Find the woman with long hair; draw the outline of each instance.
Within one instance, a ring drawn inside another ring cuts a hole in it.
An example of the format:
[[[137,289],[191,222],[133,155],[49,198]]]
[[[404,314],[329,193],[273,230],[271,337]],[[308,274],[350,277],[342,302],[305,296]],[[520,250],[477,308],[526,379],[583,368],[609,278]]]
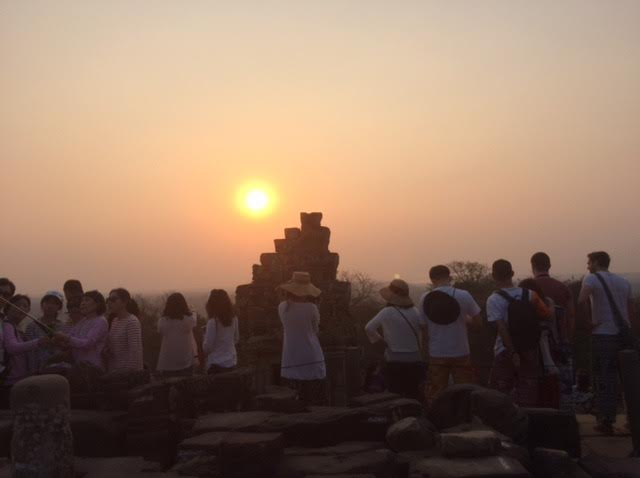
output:
[[[110,292],[107,300],[110,312],[113,318],[109,330],[107,345],[107,368],[109,372],[122,371],[138,371],[143,370],[143,351],[140,319],[130,312],[137,309],[129,292],[122,288],[116,288]]]
[[[108,324],[105,317],[106,309],[106,301],[100,292],[94,290],[83,293],[79,305],[79,311],[74,310],[77,305],[75,298],[68,306],[69,310],[73,310],[73,318],[78,320],[68,326],[65,332],[59,332],[54,335],[55,341],[70,348],[75,363],[86,362],[104,372],[104,364],[102,356],[107,341],[108,329]]]
[[[205,336],[203,342],[203,351],[206,357],[207,374],[213,374],[234,369],[237,363],[236,345],[239,340],[238,320],[234,313],[231,301],[226,291],[219,289],[212,289],[206,305],[206,309],[209,319],[206,325]]]
[[[280,303],[278,309],[280,319],[283,326],[283,347],[281,365],[281,376],[288,386],[298,391],[299,397],[305,404],[321,405],[326,404],[327,399],[325,358],[318,338],[320,317],[319,309],[313,301],[319,297],[321,291],[311,283],[310,273],[304,272],[294,272],[291,280],[279,286],[279,290],[283,291],[285,300]]]
[[[157,370],[165,376],[185,376],[192,375],[197,361],[197,349],[193,332],[197,322],[197,315],[190,310],[184,297],[181,293],[173,293],[168,296],[162,317],[158,321],[157,328],[162,337],[161,346],[158,359]]]

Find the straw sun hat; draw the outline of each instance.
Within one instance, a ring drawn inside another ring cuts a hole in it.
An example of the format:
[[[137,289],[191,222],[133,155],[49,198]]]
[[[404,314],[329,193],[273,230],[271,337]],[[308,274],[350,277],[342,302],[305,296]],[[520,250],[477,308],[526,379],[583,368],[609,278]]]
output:
[[[389,304],[403,307],[406,306],[412,306],[413,302],[409,295],[409,285],[404,280],[398,279],[393,279],[389,285],[380,290],[380,294]]]
[[[312,297],[318,297],[322,291],[311,283],[311,275],[307,272],[293,272],[292,279],[287,282],[280,285],[279,288],[296,296],[303,297],[311,296]]]

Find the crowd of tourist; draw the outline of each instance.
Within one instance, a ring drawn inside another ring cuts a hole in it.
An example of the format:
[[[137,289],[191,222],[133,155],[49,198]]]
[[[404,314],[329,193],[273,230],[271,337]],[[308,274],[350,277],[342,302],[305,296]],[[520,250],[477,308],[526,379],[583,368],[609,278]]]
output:
[[[122,288],[112,289],[106,298],[98,291],[85,291],[77,279],[65,282],[62,293],[53,290],[42,296],[40,318],[32,317],[30,297],[18,293],[9,278],[0,280],[0,316],[2,320],[0,360],[1,399],[5,407],[11,387],[24,377],[44,373],[61,373],[80,366],[102,374],[144,369],[140,310],[128,291]],[[541,252],[531,256],[532,277],[515,284],[512,264],[502,258],[494,262],[491,270],[496,289],[485,302],[486,322],[497,327],[489,386],[510,395],[522,406],[569,407],[575,378],[572,356],[576,312],[572,295],[566,284],[548,275],[552,264],[548,255]],[[384,364],[372,369],[366,385],[372,389],[384,389],[428,403],[451,383],[473,383],[476,379],[470,353],[468,327],[483,327],[482,310],[469,292],[455,287],[448,267],[440,264],[429,269],[430,289],[414,305],[407,282],[397,278],[379,292],[386,305],[366,324],[365,331],[371,342],[384,345]],[[592,359],[599,431],[611,434],[617,407],[618,352],[624,348],[638,347],[629,326],[635,314],[629,281],[609,271],[610,257],[605,251],[588,254],[588,275],[584,278],[577,304],[591,304]],[[198,368],[209,374],[223,373],[236,368],[239,327],[232,303],[225,290],[213,289],[205,305],[208,319],[201,344],[196,340],[197,318],[180,292],[169,295],[156,328],[162,342],[155,371],[162,376],[191,376]],[[291,280],[279,286],[282,300],[278,308],[283,334],[281,377],[306,403],[323,403],[327,396],[325,359],[319,338],[320,313],[316,303],[321,294],[308,272],[295,272]]]

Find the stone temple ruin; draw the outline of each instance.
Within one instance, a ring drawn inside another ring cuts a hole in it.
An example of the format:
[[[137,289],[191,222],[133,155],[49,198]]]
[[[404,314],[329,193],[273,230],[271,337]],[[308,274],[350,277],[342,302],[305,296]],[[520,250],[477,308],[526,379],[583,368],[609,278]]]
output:
[[[355,347],[355,332],[349,315],[350,283],[337,279],[339,255],[329,250],[330,229],[321,225],[322,213],[301,213],[301,227],[284,229],[284,239],[275,239],[275,252],[261,253],[260,264],[253,265],[253,281],[249,284],[238,286],[236,292],[236,304],[243,342],[240,348],[242,361],[256,367],[265,384],[277,384],[280,371],[280,356],[282,348],[281,327],[276,308],[281,300],[276,287],[291,278],[294,271],[310,272],[313,284],[323,290],[318,305],[321,314],[320,339],[327,361],[331,404],[345,404],[348,396],[353,394],[347,388],[360,389],[359,349]]]

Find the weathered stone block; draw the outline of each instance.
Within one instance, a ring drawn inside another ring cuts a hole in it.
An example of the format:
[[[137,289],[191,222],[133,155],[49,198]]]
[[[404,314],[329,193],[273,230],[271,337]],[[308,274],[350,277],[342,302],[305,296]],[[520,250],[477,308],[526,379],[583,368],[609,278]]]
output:
[[[399,399],[400,395],[394,393],[388,392],[379,392],[381,393],[365,394],[361,395],[351,398],[348,404],[353,407],[363,407],[394,400]]]
[[[552,478],[573,478],[576,465],[571,459],[567,453],[561,450],[556,450],[540,448],[535,448],[531,454],[534,475],[537,477]]]
[[[388,430],[386,434],[386,441],[391,449],[397,452],[413,450],[425,450],[436,446],[438,439],[438,434],[434,426],[425,419],[420,419],[413,417],[407,417],[393,424]]]
[[[214,431],[255,431],[269,419],[278,415],[274,413],[266,411],[248,411],[244,412],[224,413],[214,413],[202,416],[196,422],[193,428],[192,433],[196,435]]]
[[[530,449],[537,448],[548,448],[566,451],[571,457],[580,457],[581,453],[581,447],[578,423],[574,414],[567,411],[561,411],[553,409],[535,408],[524,409],[528,417],[528,432],[527,441]]]
[[[299,238],[301,234],[301,229],[296,227],[292,228],[285,228],[284,231],[285,239],[290,240],[295,240]]]
[[[388,449],[382,449],[344,455],[324,455],[284,456],[275,476],[279,478],[303,478],[320,472],[327,475],[356,474],[371,474],[379,478],[394,476],[395,466],[395,454]]]
[[[300,215],[301,229],[303,231],[306,229],[317,229],[321,227],[321,223],[323,216],[322,212],[318,212],[306,213],[302,212]]]
[[[461,458],[456,459],[436,457],[432,457],[416,461],[411,463],[409,475],[410,478],[522,478],[528,478],[531,476],[518,461],[505,457]]]
[[[526,442],[528,426],[528,420],[526,412],[515,404],[510,396],[494,390],[482,388],[471,393],[471,415],[480,419],[482,423],[503,434],[510,438],[517,443],[522,444]]]
[[[41,375],[27,378],[20,381],[13,386],[11,392],[11,408],[14,415],[11,447],[12,463],[12,476],[24,478],[47,476],[55,476],[61,478],[74,478],[74,460],[73,439],[69,418],[69,383],[64,377],[57,375]]]
[[[252,408],[258,410],[264,410],[285,413],[295,413],[302,412],[306,410],[305,404],[298,399],[298,395],[296,391],[285,387],[277,387],[271,386],[267,391],[267,393],[255,396],[252,402]]]
[[[491,456],[497,454],[500,446],[500,439],[494,432],[488,431],[468,431],[470,432],[452,433],[442,433],[440,436],[440,450],[445,457],[456,458],[467,458],[487,456]]]

